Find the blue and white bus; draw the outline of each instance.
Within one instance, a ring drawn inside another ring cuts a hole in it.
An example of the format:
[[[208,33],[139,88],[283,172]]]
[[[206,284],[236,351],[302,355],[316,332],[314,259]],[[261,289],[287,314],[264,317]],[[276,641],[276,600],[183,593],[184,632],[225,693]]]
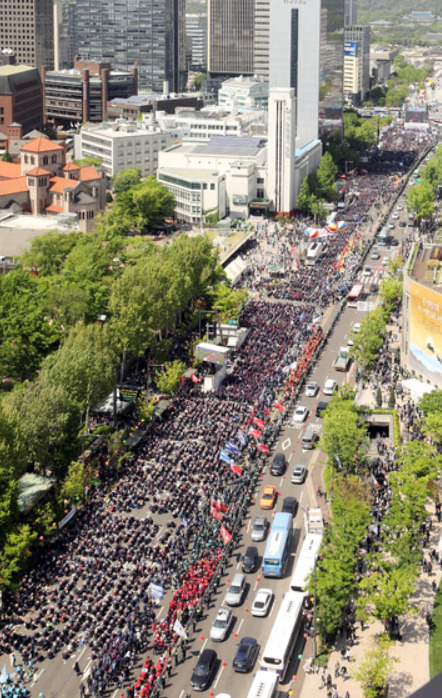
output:
[[[263,558],[262,569],[264,576],[279,577],[283,576],[287,560],[292,537],[293,525],[293,519],[291,513],[280,513],[275,515]]]
[[[282,602],[262,655],[261,666],[261,670],[266,671],[271,671],[277,674],[280,682],[284,682],[290,662],[296,643],[303,620],[303,608],[304,594],[299,592],[293,592],[289,591],[284,596]]]

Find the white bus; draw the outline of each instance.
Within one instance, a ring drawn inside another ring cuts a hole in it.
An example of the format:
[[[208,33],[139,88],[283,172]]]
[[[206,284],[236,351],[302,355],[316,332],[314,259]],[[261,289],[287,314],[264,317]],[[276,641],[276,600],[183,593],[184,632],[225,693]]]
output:
[[[305,592],[308,580],[312,573],[318,556],[322,541],[322,535],[316,533],[314,534],[307,534],[304,540],[295,568],[290,585],[291,590],[295,592]]]
[[[274,672],[260,671],[262,670],[256,672],[250,689],[247,695],[247,698],[275,698],[278,694],[277,686],[278,682],[278,677]]]
[[[321,242],[315,240],[309,245],[306,256],[306,265],[313,266],[316,262],[321,257],[323,246]]]
[[[262,655],[261,666],[261,671],[270,671],[274,673],[278,676],[280,682],[283,682],[285,678],[303,619],[303,607],[304,593],[288,591],[284,596],[278,613]]]

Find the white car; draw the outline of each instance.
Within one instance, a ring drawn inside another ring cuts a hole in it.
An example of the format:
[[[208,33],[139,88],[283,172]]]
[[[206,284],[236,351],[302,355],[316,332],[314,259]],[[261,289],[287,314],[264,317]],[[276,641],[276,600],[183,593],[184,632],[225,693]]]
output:
[[[262,588],[256,593],[251,610],[252,615],[258,617],[264,617],[268,614],[270,606],[272,602],[273,597],[273,593],[271,589],[266,588]]]
[[[375,260],[379,260],[381,258],[381,254],[377,251],[375,249],[371,255],[371,259]]]
[[[307,385],[304,393],[306,397],[315,397],[318,391],[319,387],[318,383],[315,381],[310,381]]]
[[[397,210],[401,211],[404,208],[403,205],[399,204],[397,206]]]
[[[217,614],[210,631],[210,638],[211,640],[220,642],[225,640],[233,620],[233,614],[231,609],[222,607],[218,610]]]
[[[372,271],[371,267],[365,267],[362,275],[366,277],[371,276],[372,272]]]
[[[399,218],[399,214],[397,213],[393,213],[392,215],[392,219],[394,220],[398,220]]]
[[[359,332],[361,328],[361,323],[357,322],[353,324],[352,327],[353,332],[358,333],[360,333]]]
[[[304,406],[298,406],[295,411],[293,415],[293,423],[303,423],[306,419],[309,413],[309,410]]]
[[[334,392],[338,390],[338,385],[336,381],[332,379],[327,379],[324,385],[323,392],[324,395],[328,395],[330,396],[334,394]]]

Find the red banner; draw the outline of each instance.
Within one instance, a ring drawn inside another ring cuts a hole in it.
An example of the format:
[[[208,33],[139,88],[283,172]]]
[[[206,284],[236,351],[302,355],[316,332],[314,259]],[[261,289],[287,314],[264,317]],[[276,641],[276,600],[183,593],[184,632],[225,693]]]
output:
[[[199,381],[198,377],[194,374],[191,375],[191,381],[192,379],[193,383],[197,384]]]
[[[242,468],[239,466],[232,463],[230,466],[230,470],[236,474],[239,475],[243,474],[242,473]]]
[[[222,525],[220,531],[222,538],[224,543],[227,544],[229,543],[232,537],[228,530]]]
[[[263,444],[259,444],[257,448],[257,450],[263,453],[268,454],[269,452],[269,448],[267,445]]]
[[[252,429],[249,431],[249,435],[253,436],[258,439],[260,439],[262,435],[262,432],[257,429]]]
[[[264,429],[265,425],[265,422],[262,420],[258,418],[254,418],[252,423],[261,429]]]
[[[264,406],[263,410],[265,414],[268,418],[270,418],[270,414],[269,410],[265,407]]]
[[[218,511],[219,511],[223,513],[227,512],[227,508],[225,504],[219,500],[217,500],[217,505]]]
[[[285,408],[284,407],[280,402],[276,401],[274,404],[274,406],[278,408],[281,412],[285,412]]]

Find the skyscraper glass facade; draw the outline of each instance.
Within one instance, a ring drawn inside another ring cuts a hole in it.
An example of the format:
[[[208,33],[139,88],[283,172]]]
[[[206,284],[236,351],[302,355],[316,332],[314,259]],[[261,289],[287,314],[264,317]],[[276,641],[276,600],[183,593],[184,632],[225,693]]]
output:
[[[320,63],[319,68],[319,132],[321,136],[328,132],[332,132],[342,128],[343,108],[344,45],[344,0],[322,0],[321,9]]]
[[[255,0],[208,0],[208,68],[211,75],[241,75],[254,74],[254,24]]]

